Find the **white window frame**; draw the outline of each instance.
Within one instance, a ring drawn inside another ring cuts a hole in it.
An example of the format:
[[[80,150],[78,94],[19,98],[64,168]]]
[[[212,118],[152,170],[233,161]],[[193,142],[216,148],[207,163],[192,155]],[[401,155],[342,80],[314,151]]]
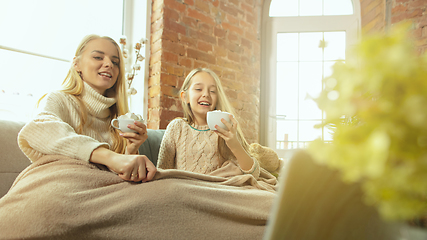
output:
[[[272,0],[265,0],[263,7],[262,31],[261,82],[261,87],[260,134],[260,143],[269,147],[276,151],[280,157],[286,158],[287,154],[287,150],[276,149],[276,122],[277,116],[275,116],[276,108],[276,61],[277,63],[276,49],[277,33],[298,32],[316,32],[339,31],[346,31],[346,49],[356,44],[359,39],[360,33],[360,4],[357,0],[353,0],[353,15],[331,16],[273,17],[269,17],[269,13],[270,5]]]
[[[126,68],[130,69],[135,59],[134,49],[133,48],[136,42],[140,42],[141,38],[150,39],[151,15],[151,0],[123,0],[123,4],[122,35],[127,36],[127,43],[126,47],[129,52],[129,58],[127,61]],[[144,48],[140,53],[146,59],[141,63],[142,67],[133,80],[132,87],[136,88],[138,92],[136,95],[132,95],[129,100],[131,109],[130,110],[139,114],[140,114],[146,118],[147,114],[148,98],[146,95],[148,87],[147,81],[149,72],[149,62],[150,46],[149,42],[143,46]],[[0,49],[34,56],[59,61],[70,62],[70,60],[51,56],[42,53],[38,53],[2,45],[0,44]],[[8,114],[8,107],[4,106],[0,106],[0,119],[4,119],[1,114]],[[141,8],[146,12],[135,12]],[[140,17],[145,15],[145,22]],[[31,112],[29,116],[34,115]],[[65,78],[66,72],[65,71],[64,76]]]

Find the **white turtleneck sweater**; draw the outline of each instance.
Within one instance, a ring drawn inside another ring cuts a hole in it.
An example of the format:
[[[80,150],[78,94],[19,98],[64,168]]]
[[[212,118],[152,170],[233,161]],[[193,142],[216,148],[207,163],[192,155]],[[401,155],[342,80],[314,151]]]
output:
[[[39,113],[35,119],[27,123],[18,134],[18,144],[20,148],[29,159],[33,162],[45,155],[62,155],[81,160],[89,161],[92,151],[101,146],[108,148],[113,145],[109,130],[111,118],[109,108],[116,103],[116,99],[103,96],[90,87],[87,83],[84,83],[84,88],[81,97],[88,111],[87,119],[82,134],[77,134],[76,131],[80,124],[80,117],[81,111],[79,103],[72,96],[61,91],[52,92],[46,98],[46,104],[42,112]]]

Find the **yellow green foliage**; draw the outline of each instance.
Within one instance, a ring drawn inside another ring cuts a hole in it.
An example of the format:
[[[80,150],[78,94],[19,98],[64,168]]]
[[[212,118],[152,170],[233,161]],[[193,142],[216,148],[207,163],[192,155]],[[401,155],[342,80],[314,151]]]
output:
[[[403,24],[395,27],[386,34],[367,36],[348,54],[346,62],[335,63],[332,76],[324,80],[325,88],[316,100],[319,106],[326,114],[325,125],[333,126],[333,143],[325,143],[320,140],[314,141],[309,147],[309,151],[317,161],[342,171],[344,182],[361,182],[366,196],[367,203],[375,205],[384,219],[395,220],[405,220],[427,215],[427,55],[421,55],[416,51],[413,41],[408,32],[408,25]]]

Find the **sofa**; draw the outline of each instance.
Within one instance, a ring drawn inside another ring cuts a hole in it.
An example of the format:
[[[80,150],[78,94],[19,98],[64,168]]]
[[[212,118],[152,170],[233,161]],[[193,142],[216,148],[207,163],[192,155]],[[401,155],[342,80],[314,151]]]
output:
[[[24,122],[17,122],[6,120],[0,120],[0,128],[1,138],[0,151],[1,155],[0,160],[0,198],[6,194],[15,179],[21,171],[31,164],[30,160],[29,160],[19,148],[17,142],[17,137],[20,130],[25,124]],[[148,139],[140,146],[139,153],[146,155],[156,166],[161,141],[165,130],[156,130],[148,129],[147,133]]]

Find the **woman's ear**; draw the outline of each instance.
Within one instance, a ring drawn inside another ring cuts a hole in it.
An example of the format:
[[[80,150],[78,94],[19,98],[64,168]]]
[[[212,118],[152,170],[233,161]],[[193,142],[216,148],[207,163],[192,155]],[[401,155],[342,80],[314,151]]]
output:
[[[183,101],[187,103],[188,103],[190,102],[186,99],[186,95],[184,91],[181,91],[180,96],[182,100]]]
[[[72,65],[74,69],[78,72],[81,72],[81,70],[80,70],[78,62],[77,57],[74,57],[73,60],[73,65]]]

